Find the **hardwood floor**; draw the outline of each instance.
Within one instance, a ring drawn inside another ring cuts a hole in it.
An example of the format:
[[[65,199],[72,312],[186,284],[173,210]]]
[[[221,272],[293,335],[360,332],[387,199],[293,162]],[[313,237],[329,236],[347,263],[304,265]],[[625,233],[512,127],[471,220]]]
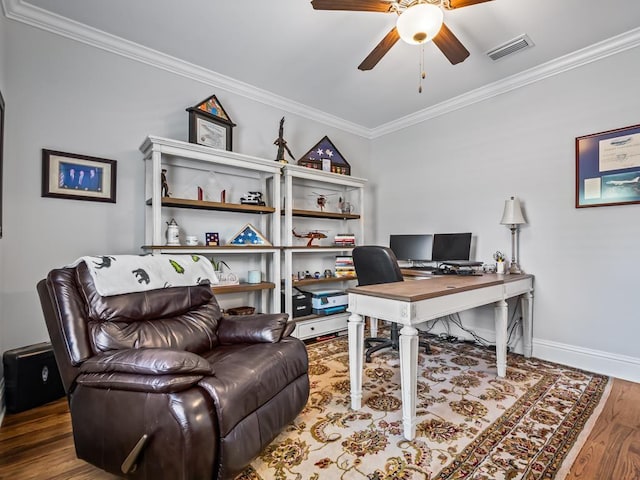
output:
[[[23,480],[113,480],[119,478],[99,470],[76,458],[73,443],[70,418],[65,399],[21,413],[6,416],[0,429],[0,479]],[[614,379],[610,396],[588,439],[574,463],[566,480],[640,480],[640,384]]]
[[[615,379],[610,395],[588,439],[573,464],[570,472],[565,480],[640,480],[640,384]]]

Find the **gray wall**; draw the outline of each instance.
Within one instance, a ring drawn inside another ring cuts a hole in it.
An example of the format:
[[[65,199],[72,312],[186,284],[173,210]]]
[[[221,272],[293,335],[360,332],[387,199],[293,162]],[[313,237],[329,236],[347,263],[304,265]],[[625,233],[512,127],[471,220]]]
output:
[[[640,79],[640,48],[635,48],[374,140],[371,181],[375,189],[376,241],[386,243],[390,233],[420,233],[470,231],[474,233],[475,258],[490,263],[493,251],[500,250],[511,256],[510,231],[500,223],[504,200],[515,194],[521,198],[529,224],[520,231],[521,263],[525,271],[535,275],[534,328],[534,355],[640,381],[639,324],[637,301],[640,265],[638,242],[640,236],[639,205],[574,209],[575,181],[575,137],[639,123],[640,99],[636,92]],[[489,332],[493,329],[491,309],[464,313],[463,321]]]
[[[521,261],[525,271],[536,274],[534,353],[539,356],[640,381],[640,360],[636,344],[640,331],[633,297],[638,283],[635,273],[639,265],[636,243],[640,227],[634,216],[639,206],[574,209],[574,137],[638,123],[639,102],[635,87],[640,79],[640,50],[636,48],[371,141],[271,106],[0,17],[0,85],[9,107],[6,124],[4,237],[0,242],[0,351],[47,340],[35,289],[36,282],[50,270],[86,254],[138,252],[143,240],[143,165],[138,147],[148,134],[186,140],[188,127],[185,109],[215,92],[235,122],[234,151],[273,159],[279,118],[286,114],[286,138],[295,155],[300,155],[327,134],[352,164],[354,175],[370,179],[368,218],[375,231],[374,241],[386,243],[389,233],[473,231],[475,258],[489,261],[494,250],[510,251],[509,230],[498,224],[505,198],[516,193],[522,199],[529,222],[521,234]],[[41,148],[49,148],[118,160],[118,202],[113,204],[41,198]],[[462,319],[480,331],[492,334],[492,311],[488,308],[465,313]]]
[[[2,25],[12,42],[1,42],[6,48],[7,81],[6,96],[12,107],[7,124],[7,148],[5,152],[5,236],[0,242],[0,251],[4,258],[0,275],[0,333],[0,351],[48,340],[34,285],[51,269],[67,264],[84,255],[106,253],[139,253],[143,240],[144,185],[142,156],[138,148],[149,134],[184,140],[188,138],[188,114],[184,109],[215,93],[237,126],[234,130],[234,151],[274,160],[278,149],[272,144],[277,137],[280,117],[286,116],[285,136],[293,153],[300,157],[326,134],[350,162],[355,175],[364,176],[363,166],[369,154],[369,140],[183,77],[55,35],[1,18]],[[53,149],[118,160],[117,204],[41,198],[41,148]]]

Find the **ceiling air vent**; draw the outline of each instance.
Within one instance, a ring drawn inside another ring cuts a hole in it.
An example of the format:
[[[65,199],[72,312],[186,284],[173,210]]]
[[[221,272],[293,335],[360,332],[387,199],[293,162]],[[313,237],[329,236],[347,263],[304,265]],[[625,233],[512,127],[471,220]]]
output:
[[[506,56],[527,48],[534,45],[530,38],[525,34],[513,39],[508,42],[489,51],[487,54],[491,59],[495,61]]]

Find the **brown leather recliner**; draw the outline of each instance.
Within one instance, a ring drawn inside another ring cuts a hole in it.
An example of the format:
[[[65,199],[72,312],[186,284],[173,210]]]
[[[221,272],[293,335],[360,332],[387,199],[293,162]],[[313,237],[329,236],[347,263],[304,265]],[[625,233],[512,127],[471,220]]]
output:
[[[98,294],[85,263],[80,263],[77,267],[52,270],[37,286],[45,319],[69,403],[76,453],[78,457],[108,472],[134,479],[230,479],[243,470],[302,410],[309,396],[308,359],[304,343],[288,335],[294,330],[285,313],[224,317],[208,285],[169,288],[104,297]]]

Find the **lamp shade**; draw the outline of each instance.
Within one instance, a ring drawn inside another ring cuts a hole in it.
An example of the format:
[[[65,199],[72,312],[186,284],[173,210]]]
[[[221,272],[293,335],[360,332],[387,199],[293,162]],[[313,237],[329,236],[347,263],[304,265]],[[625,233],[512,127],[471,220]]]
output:
[[[516,197],[512,197],[505,201],[504,212],[500,223],[504,225],[514,225],[525,224],[527,223],[523,216],[519,199]]]
[[[396,26],[400,38],[407,43],[412,44],[421,44],[432,40],[434,36],[438,33],[443,23],[444,13],[438,6],[421,2],[406,9],[398,18]]]

